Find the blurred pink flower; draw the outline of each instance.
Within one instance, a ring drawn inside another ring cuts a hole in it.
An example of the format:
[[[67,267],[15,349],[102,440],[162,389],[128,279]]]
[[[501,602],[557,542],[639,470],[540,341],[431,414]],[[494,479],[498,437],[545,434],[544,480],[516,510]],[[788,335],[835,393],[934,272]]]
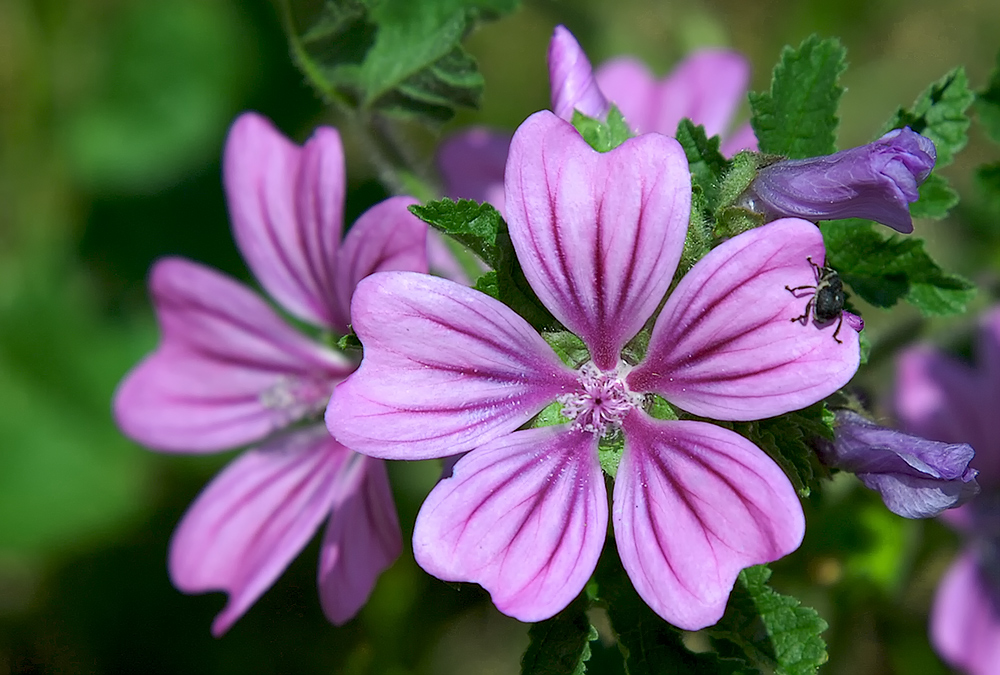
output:
[[[728,157],[744,149],[757,150],[757,141],[748,122],[730,133],[732,120],[742,100],[746,97],[750,71],[749,62],[738,53],[719,49],[701,49],[688,56],[665,78],[657,80],[642,62],[623,56],[605,63],[594,72],[586,55],[572,34],[561,25],[555,28],[548,52],[552,111],[564,120],[571,121],[575,109],[588,116],[604,119],[612,102],[617,106],[636,133],[656,132],[673,137],[682,118],[704,126],[708,136],[719,135],[724,139],[720,150]],[[482,127],[472,127],[452,135],[442,143],[437,160],[448,197],[490,202],[503,213],[503,174],[510,134]]]
[[[660,616],[685,629],[698,629],[719,620],[738,572],[746,566],[777,559],[798,547],[805,527],[800,503],[788,479],[768,456],[740,435],[708,422],[656,420],[645,411],[654,394],[695,415],[723,420],[758,420],[809,405],[845,385],[859,365],[858,335],[849,330],[840,344],[833,338],[834,324],[806,325],[790,320],[802,312],[802,301],[785,289],[815,281],[810,259],[823,261],[825,252],[817,227],[802,220],[783,219],[733,238],[709,253],[680,281],[656,319],[645,357],[636,364],[622,350],[656,312],[671,282],[682,251],[690,211],[690,175],[684,154],[677,141],[655,133],[634,138],[607,154],[596,153],[569,124],[545,110],[530,117],[514,135],[506,171],[506,202],[510,236],[528,283],[551,314],[586,343],[591,360],[575,370],[566,365],[530,325],[500,301],[446,280],[402,272],[375,274],[359,284],[352,308],[352,323],[366,350],[360,369],[336,388],[326,418],[336,438],[360,452],[384,458],[421,459],[468,452],[430,494],[417,517],[413,546],[418,563],[440,579],[481,583],[501,611],[527,622],[554,616],[581,591],[594,569],[605,540],[609,513],[597,446],[602,435],[623,433],[625,446],[615,481],[612,519],[621,560],[640,595]],[[555,400],[569,422],[553,426],[520,429]]]
[[[366,601],[378,575],[394,561],[401,549],[401,535],[383,462],[354,453],[333,439],[318,418],[336,384],[354,370],[356,364],[346,356],[298,333],[250,288],[210,268],[178,257],[157,261],[151,274],[151,293],[162,332],[161,345],[123,379],[113,401],[116,421],[126,435],[152,448],[172,452],[213,452],[250,444],[254,446],[230,463],[204,490],[184,516],[170,544],[169,567],[173,583],[184,592],[226,591],[230,600],[212,625],[214,635],[223,634],[273,583],[326,519],[328,523],[321,549],[318,580],[323,611],[334,624],[348,621]],[[226,143],[223,177],[236,241],[254,276],[275,300],[292,315],[327,332],[346,333],[353,288],[364,277],[377,270],[426,270],[426,227],[406,210],[413,200],[397,196],[364,212],[342,242],[345,172],[341,140],[335,129],[321,126],[302,148],[290,143],[262,116],[247,112],[235,121]]]
[[[919,435],[950,443],[968,443],[976,450],[971,466],[977,469],[981,493],[968,504],[944,514],[945,520],[965,534],[967,541],[963,551],[944,576],[936,594],[931,619],[931,639],[936,650],[951,665],[974,675],[1000,675],[1000,437],[996,432],[996,412],[1000,407],[1000,308],[993,308],[981,321],[976,366],[970,366],[928,347],[916,347],[902,353],[898,365],[895,400],[897,414],[904,428]]]

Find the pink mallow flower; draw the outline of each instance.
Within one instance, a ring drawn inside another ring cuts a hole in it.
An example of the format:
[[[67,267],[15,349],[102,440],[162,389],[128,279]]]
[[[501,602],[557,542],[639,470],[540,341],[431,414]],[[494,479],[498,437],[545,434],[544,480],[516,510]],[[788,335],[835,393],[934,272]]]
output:
[[[364,605],[379,574],[393,562],[401,550],[401,536],[384,463],[353,452],[332,438],[319,418],[335,385],[356,369],[352,359],[296,332],[254,290],[216,271],[182,258],[159,260],[151,274],[151,293],[162,332],[161,345],[123,380],[114,398],[114,415],[124,434],[150,447],[169,452],[206,453],[252,444],[208,485],[184,516],[170,544],[169,569],[174,586],[189,594],[221,589],[229,594],[228,604],[213,622],[212,633],[222,635],[266,591],[327,519],[317,578],[323,610],[332,623],[345,623]],[[224,180],[236,241],[256,279],[287,312],[325,332],[346,333],[353,290],[360,279],[377,270],[426,270],[426,227],[406,210],[413,200],[398,197],[384,201],[363,214],[342,241],[345,174],[342,146],[337,130],[321,126],[302,148],[291,143],[261,116],[248,112],[235,121],[225,147]]]
[[[966,505],[945,513],[943,518],[966,536],[966,547],[945,574],[938,588],[932,610],[930,631],[932,643],[943,659],[953,666],[973,675],[1000,675],[1000,437],[996,432],[996,415],[1000,405],[1000,310],[999,306],[987,313],[981,321],[976,365],[972,366],[925,346],[911,348],[901,355],[898,365],[895,399],[896,414],[905,429],[919,435],[950,443],[968,443],[976,450],[971,466],[977,469],[981,493]]]
[[[511,309],[488,296],[446,280],[402,272],[373,275],[359,284],[352,307],[352,325],[366,348],[360,369],[336,388],[325,418],[339,441],[370,456],[413,460],[467,453],[424,502],[415,524],[414,547],[417,563],[440,579],[481,583],[501,611],[526,622],[550,618],[577,596],[594,570],[606,537],[609,512],[597,445],[603,435],[624,434],[624,447],[614,485],[612,520],[621,561],[640,595],[659,615],[681,628],[698,629],[719,620],[738,571],[747,566],[777,559],[798,547],[804,532],[803,512],[792,486],[773,460],[745,438],[711,422],[658,420],[646,412],[655,394],[693,415],[725,420],[756,420],[804,407],[834,392],[851,378],[859,363],[858,335],[851,330],[834,341],[835,324],[799,323],[804,301],[785,289],[815,283],[812,261],[824,260],[823,240],[815,226],[802,220],[783,219],[731,239],[708,254],[678,283],[656,320],[644,359],[630,359],[622,350],[655,313],[670,284],[681,254],[690,211],[691,186],[685,154],[675,140],[655,133],[635,138],[604,154],[593,151],[571,125],[545,110],[530,117],[513,136],[506,172],[506,201],[510,236],[528,283],[551,313],[586,344],[591,359],[574,369],[564,364],[543,338]],[[522,428],[552,402],[559,402],[566,423],[538,428]]]
[[[684,60],[665,78],[657,80],[642,62],[630,57],[619,57],[604,64],[594,71],[585,53],[569,30],[560,25],[555,28],[548,50],[548,61],[552,110],[565,121],[572,121],[574,110],[595,118],[604,119],[612,102],[617,106],[636,133],[656,132],[673,137],[683,117],[704,126],[708,136],[722,135],[722,153],[730,157],[743,149],[757,150],[757,141],[748,122],[729,134],[734,115],[747,94],[751,66],[743,56],[733,51],[714,49],[698,50]],[[473,127],[452,135],[442,143],[436,160],[449,197],[491,202],[502,213],[504,169],[510,138],[509,134],[481,127]]]

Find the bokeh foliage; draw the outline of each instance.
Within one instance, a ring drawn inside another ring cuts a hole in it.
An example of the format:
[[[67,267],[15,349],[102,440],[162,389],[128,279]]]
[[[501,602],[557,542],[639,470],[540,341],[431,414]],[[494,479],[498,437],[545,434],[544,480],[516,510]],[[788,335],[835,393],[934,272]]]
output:
[[[323,620],[315,590],[316,545],[306,550],[270,592],[220,641],[207,632],[223,596],[185,597],[171,588],[164,565],[170,534],[185,507],[228,457],[176,457],[153,454],[122,438],[111,423],[109,401],[117,381],[157,340],[143,282],[151,260],[166,254],[182,254],[247,278],[231,240],[220,182],[219,158],[227,127],[238,111],[256,108],[299,141],[318,123],[347,124],[327,111],[292,63],[279,5],[260,0],[175,0],[8,0],[0,4],[0,457],[0,672],[397,673],[516,673],[528,628],[499,615],[477,587],[455,589],[425,575],[406,554],[380,582],[370,603],[355,622],[336,630]],[[634,52],[662,74],[690,48],[708,44],[733,46],[752,58],[755,91],[767,91],[772,68],[784,44],[798,45],[809,33],[838,36],[848,52],[838,138],[840,148],[872,140],[889,117],[954,66],[964,65],[971,87],[983,93],[974,107],[996,137],[997,78],[987,87],[999,46],[1000,16],[991,0],[972,0],[948,6],[931,1],[697,0],[537,1],[472,35],[465,47],[478,60],[485,84],[481,112],[460,111],[448,129],[475,121],[510,128],[547,103],[546,44],[556,22],[573,30],[596,64],[617,53]],[[935,584],[956,546],[953,535],[937,523],[904,522],[844,475],[806,498],[808,533],[802,550],[775,565],[771,584],[815,607],[829,624],[830,661],[821,673],[946,673],[926,643],[925,616]],[[973,309],[992,303],[1000,290],[999,146],[976,124],[969,145],[942,173],[964,199],[946,220],[916,222],[936,258],[982,287]],[[921,336],[956,343],[964,324],[899,312],[899,318],[863,305],[874,348],[871,375],[860,383],[877,403],[891,380],[890,348]],[[347,221],[385,194],[348,125],[345,130],[351,181]],[[407,530],[438,469],[431,462],[415,470],[393,467],[401,520]],[[601,616],[592,617],[601,635],[589,644],[591,673],[618,663]],[[438,132],[406,130],[415,151],[429,150]],[[688,646],[709,646],[710,634],[683,635]]]

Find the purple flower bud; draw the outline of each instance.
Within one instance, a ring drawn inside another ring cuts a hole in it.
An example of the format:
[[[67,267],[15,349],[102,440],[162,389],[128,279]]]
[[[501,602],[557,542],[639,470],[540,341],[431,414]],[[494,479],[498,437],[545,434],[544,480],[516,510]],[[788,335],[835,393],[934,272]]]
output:
[[[562,25],[557,25],[554,31],[548,51],[552,109],[557,116],[571,122],[574,110],[578,110],[586,116],[603,120],[609,111],[609,104],[596,82],[590,62],[572,33]]]
[[[835,441],[823,443],[819,449],[820,458],[827,465],[854,473],[869,488],[878,492],[890,511],[907,518],[925,518],[937,516],[943,511],[965,503],[980,491],[975,478],[978,472],[968,466],[974,455],[973,448],[967,444],[950,444],[933,441],[876,425],[862,416],[848,410],[838,410],[836,414]]]
[[[918,187],[930,173],[936,160],[936,151],[933,141],[907,128],[892,130],[873,143],[820,157],[781,161],[763,168],[744,195],[744,203],[770,220],[782,217],[797,217],[813,221],[857,217],[880,222],[902,233],[911,233],[913,228],[908,205],[919,198]]]

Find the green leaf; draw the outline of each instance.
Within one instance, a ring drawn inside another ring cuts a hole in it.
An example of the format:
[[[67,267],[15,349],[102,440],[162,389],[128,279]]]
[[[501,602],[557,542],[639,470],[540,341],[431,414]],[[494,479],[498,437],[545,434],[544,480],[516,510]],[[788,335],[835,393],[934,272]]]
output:
[[[772,574],[766,565],[759,565],[742,570],[732,593],[723,619],[708,631],[716,640],[725,640],[738,647],[753,664],[762,669],[772,669],[779,675],[813,675],[828,658],[825,643],[820,635],[828,626],[815,610],[802,606],[798,599],[776,593],[765,584]]]
[[[830,154],[836,150],[836,131],[839,121],[836,113],[843,90],[837,80],[846,67],[845,59],[846,51],[836,39],[821,40],[814,35],[806,39],[797,50],[787,47],[783,50],[779,64],[774,68],[770,92],[751,93],[749,97],[752,113],[751,123],[758,141],[761,152],[782,155],[795,159]]]
[[[515,10],[518,0],[339,0],[328,0],[320,4],[303,0],[284,0],[286,26],[297,63],[321,94],[347,106],[436,122],[449,120],[459,106],[477,107],[481,98],[484,83],[475,61],[459,43],[480,21],[494,19]]]
[[[475,284],[477,289],[505,303],[535,327],[541,329],[555,329],[557,322],[539,301],[525,278],[518,261],[503,218],[492,205],[463,199],[458,201],[445,198],[422,205],[414,205],[408,208],[414,215],[466,246],[490,266],[494,268],[493,272],[481,276]]]
[[[920,94],[909,109],[899,108],[883,129],[882,133],[906,126],[932,140],[936,148],[935,170],[951,163],[954,155],[966,145],[968,128],[970,124],[966,111],[974,99],[974,94],[969,88],[964,69],[959,67],[951,71]]]
[[[959,201],[959,194],[951,188],[946,179],[936,173],[932,173],[919,188],[919,199],[910,205],[910,215],[915,218],[925,218],[940,219],[946,217],[948,213]]]
[[[980,121],[986,129],[987,133],[995,142],[1000,143],[1000,51],[996,58],[996,65],[991,73],[990,79],[985,89],[976,93],[976,100],[975,105]]]
[[[719,152],[720,140],[718,136],[708,138],[703,126],[694,124],[690,119],[685,118],[679,123],[675,137],[682,147],[687,158],[692,176],[693,186],[699,187],[708,201],[709,210],[714,210],[722,180],[731,163]]]
[[[832,419],[821,402],[802,410],[759,421],[734,424],[733,429],[762,449],[781,467],[799,494],[804,497],[809,495],[812,489],[818,488],[820,478],[829,476],[827,470],[819,463],[814,447],[815,441],[822,439],[833,440]]]
[[[612,105],[605,121],[590,117],[574,109],[572,124],[592,148],[599,152],[607,152],[617,147],[633,136],[632,132],[621,113],[616,106]]]
[[[657,615],[638,596],[623,569],[612,539],[606,546],[597,570],[599,600],[606,605],[609,617],[617,636],[626,671],[630,675],[749,675],[752,671],[742,658],[725,659],[711,653],[692,653],[683,643],[680,632]]]
[[[843,281],[851,287],[856,294],[874,306],[888,308],[903,300],[913,304],[926,316],[943,316],[962,313],[975,294],[975,286],[961,276],[944,271],[925,251],[923,241],[917,238],[882,234],[869,220],[849,219],[822,223],[821,228],[827,250],[827,264],[837,269]]]
[[[469,248],[488,265],[496,268],[500,255],[497,249],[497,236],[502,227],[503,219],[499,212],[490,203],[480,203],[473,200],[463,199],[456,201],[447,198],[420,205],[412,205],[408,209],[420,219]]]
[[[586,671],[586,663],[591,657],[590,642],[598,638],[598,632],[590,623],[585,612],[588,604],[585,595],[581,594],[569,607],[550,619],[532,625],[528,632],[529,645],[521,660],[521,675],[584,675]]]

